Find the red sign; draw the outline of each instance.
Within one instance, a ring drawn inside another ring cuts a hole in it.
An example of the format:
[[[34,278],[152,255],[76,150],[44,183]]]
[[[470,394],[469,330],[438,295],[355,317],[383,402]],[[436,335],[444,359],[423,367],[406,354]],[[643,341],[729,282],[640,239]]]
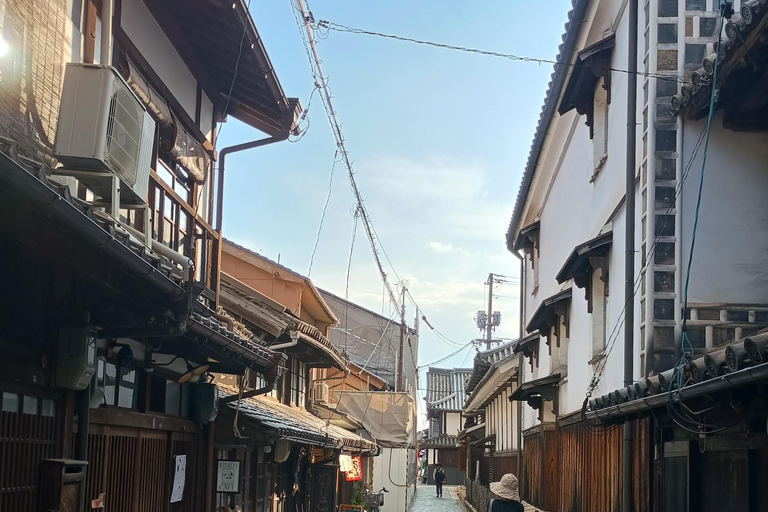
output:
[[[352,464],[353,470],[346,472],[346,481],[350,482],[354,481],[358,481],[362,479],[362,465],[360,456],[355,456],[357,457],[352,457]]]

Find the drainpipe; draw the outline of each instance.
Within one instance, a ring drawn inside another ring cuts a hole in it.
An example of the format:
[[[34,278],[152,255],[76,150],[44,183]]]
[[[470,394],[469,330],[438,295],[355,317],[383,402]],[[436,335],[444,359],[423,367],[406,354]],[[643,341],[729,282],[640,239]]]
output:
[[[279,376],[279,364],[274,364],[264,376],[266,380],[265,386],[242,393],[242,395],[238,394],[232,395],[226,397],[220,398],[218,402],[220,406],[238,400],[266,394],[273,390],[275,383]]]
[[[78,429],[76,440],[76,450],[75,459],[83,461],[88,461],[88,439],[90,415],[90,385],[78,393],[78,419],[77,423]]]
[[[627,76],[628,80],[627,101],[626,162],[626,190],[625,261],[625,310],[624,345],[624,386],[627,387],[633,384],[634,351],[634,285],[635,231],[635,178],[636,156],[636,123],[637,79],[636,73],[638,62],[637,56],[638,46],[638,0],[629,0],[628,68],[630,72]],[[622,512],[632,512],[634,503],[633,460],[633,426],[630,421],[623,424],[622,479]]]
[[[270,345],[268,350],[279,350],[296,346],[298,344],[299,336],[298,331],[291,331],[289,334],[291,341],[275,345]]]
[[[113,0],[102,0],[102,6],[101,19],[102,23],[101,28],[100,55],[100,65],[105,66],[110,66],[112,62],[112,37],[113,15]]]
[[[216,268],[220,267],[222,252],[222,244],[223,240],[222,233],[223,204],[225,165],[226,155],[263,146],[282,141],[287,140],[289,133],[282,134],[223,148],[219,153],[219,170],[217,188],[216,223],[216,229],[218,236]],[[220,276],[220,272],[217,272],[215,278],[216,305],[219,305]]]
[[[519,338],[524,337],[524,299],[526,282],[525,277],[525,259],[516,251],[511,251],[514,256],[520,260],[520,276],[521,282],[519,298]],[[517,400],[517,446],[518,450],[517,459],[517,473],[518,481],[522,482],[522,412],[523,410],[522,401]],[[524,363],[523,352],[518,353],[518,388],[523,384],[523,373]]]

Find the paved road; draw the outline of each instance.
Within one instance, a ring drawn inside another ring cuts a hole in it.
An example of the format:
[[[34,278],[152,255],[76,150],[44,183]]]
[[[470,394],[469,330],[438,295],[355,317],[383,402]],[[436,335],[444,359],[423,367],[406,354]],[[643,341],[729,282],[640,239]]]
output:
[[[458,498],[455,486],[443,486],[443,497],[438,499],[435,495],[435,485],[419,485],[411,506],[410,512],[465,512]]]

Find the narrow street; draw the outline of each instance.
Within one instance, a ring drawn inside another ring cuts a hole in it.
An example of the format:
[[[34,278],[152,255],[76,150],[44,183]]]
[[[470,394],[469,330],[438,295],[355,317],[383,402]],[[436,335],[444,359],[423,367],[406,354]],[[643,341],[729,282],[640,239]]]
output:
[[[464,510],[458,496],[456,486],[443,486],[443,497],[438,499],[435,495],[435,485],[424,485],[417,486],[417,490],[411,506],[410,512],[464,512]]]

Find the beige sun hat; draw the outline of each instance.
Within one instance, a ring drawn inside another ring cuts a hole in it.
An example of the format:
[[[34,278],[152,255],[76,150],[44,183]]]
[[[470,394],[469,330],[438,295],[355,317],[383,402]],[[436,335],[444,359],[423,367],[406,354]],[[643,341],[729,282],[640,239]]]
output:
[[[520,498],[518,488],[518,480],[516,476],[510,473],[503,476],[499,482],[490,483],[490,491],[501,499],[520,501]]]

